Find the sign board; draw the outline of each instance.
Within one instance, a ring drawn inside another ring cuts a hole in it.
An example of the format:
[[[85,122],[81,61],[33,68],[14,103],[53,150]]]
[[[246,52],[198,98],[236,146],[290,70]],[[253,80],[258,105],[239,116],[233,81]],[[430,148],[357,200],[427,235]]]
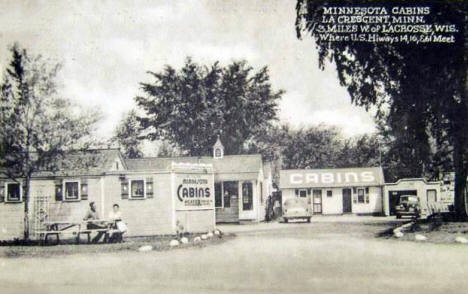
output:
[[[379,186],[384,184],[383,173],[381,168],[351,168],[347,169],[330,169],[280,170],[280,188],[323,187],[338,187],[361,186]]]
[[[214,191],[213,174],[184,173],[175,173],[175,210],[191,210],[210,209],[214,209]]]

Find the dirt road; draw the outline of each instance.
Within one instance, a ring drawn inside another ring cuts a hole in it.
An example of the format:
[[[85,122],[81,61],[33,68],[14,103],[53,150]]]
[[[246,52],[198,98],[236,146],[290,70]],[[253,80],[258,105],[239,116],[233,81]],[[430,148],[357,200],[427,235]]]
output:
[[[179,249],[162,252],[125,252],[98,254],[81,254],[44,258],[0,258],[0,277],[1,293],[362,293],[468,293],[468,245],[454,245],[427,244],[375,238],[375,234],[392,225],[385,221],[355,221],[337,222],[330,219],[309,224],[271,224],[228,226],[221,227],[226,231],[236,231],[237,237],[222,244],[200,248]]]

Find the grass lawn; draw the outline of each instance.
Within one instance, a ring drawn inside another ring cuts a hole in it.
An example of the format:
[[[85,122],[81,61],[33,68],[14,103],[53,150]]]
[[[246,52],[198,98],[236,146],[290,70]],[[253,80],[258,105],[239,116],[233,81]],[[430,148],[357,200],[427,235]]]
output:
[[[425,242],[444,244],[456,243],[455,239],[458,237],[463,237],[468,239],[468,223],[464,222],[446,222],[436,223],[429,221],[419,221],[417,225],[413,227],[408,230],[403,231],[404,235],[397,240],[406,241],[416,241],[415,238],[416,235],[424,235],[427,239]],[[394,238],[393,233],[393,229],[388,229],[380,234],[381,237]]]
[[[153,247],[153,250],[160,251],[172,249],[168,243],[175,238],[172,236],[151,236],[149,237],[134,237],[124,238],[124,242],[120,243],[115,243],[109,244],[105,243],[91,244],[75,244],[66,240],[58,245],[41,246],[37,245],[5,245],[0,246],[0,257],[55,257],[59,255],[77,254],[86,253],[100,253],[122,251],[137,251],[141,246],[149,245]],[[233,238],[235,234],[225,234],[221,237],[214,236],[212,239],[203,240],[198,243],[194,243],[193,240],[197,235],[186,236],[190,241],[186,244],[181,244],[174,248],[203,247],[210,245],[218,244]]]

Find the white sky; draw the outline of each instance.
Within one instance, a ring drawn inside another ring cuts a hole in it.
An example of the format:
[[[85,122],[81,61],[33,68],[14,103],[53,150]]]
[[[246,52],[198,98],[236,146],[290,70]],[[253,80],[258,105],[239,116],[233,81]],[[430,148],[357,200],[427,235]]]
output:
[[[166,63],[180,68],[188,55],[197,62],[211,64],[218,59],[223,66],[233,60],[245,59],[257,69],[266,64],[269,68],[273,88],[286,90],[280,105],[280,120],[299,126],[322,123],[341,126],[347,136],[374,131],[373,118],[361,108],[351,105],[350,98],[345,89],[340,87],[334,67],[330,65],[324,72],[318,69],[316,52],[313,41],[307,37],[301,41],[296,38],[294,25],[295,17],[295,1],[278,0],[250,1],[44,1],[4,1],[0,3],[0,67],[2,72],[9,58],[8,46],[17,41],[34,54],[41,54],[62,63],[63,67],[60,76],[63,81],[62,94],[85,105],[101,107],[104,117],[98,131],[103,138],[109,137],[122,114],[134,106],[134,97],[139,93],[139,83],[150,79],[146,71],[160,71]]]

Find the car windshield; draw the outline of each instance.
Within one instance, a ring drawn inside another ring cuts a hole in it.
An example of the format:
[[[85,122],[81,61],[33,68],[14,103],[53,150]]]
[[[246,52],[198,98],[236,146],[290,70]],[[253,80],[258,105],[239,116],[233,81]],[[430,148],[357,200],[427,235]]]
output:
[[[414,203],[418,202],[418,200],[417,196],[401,196],[400,199],[400,203]]]

